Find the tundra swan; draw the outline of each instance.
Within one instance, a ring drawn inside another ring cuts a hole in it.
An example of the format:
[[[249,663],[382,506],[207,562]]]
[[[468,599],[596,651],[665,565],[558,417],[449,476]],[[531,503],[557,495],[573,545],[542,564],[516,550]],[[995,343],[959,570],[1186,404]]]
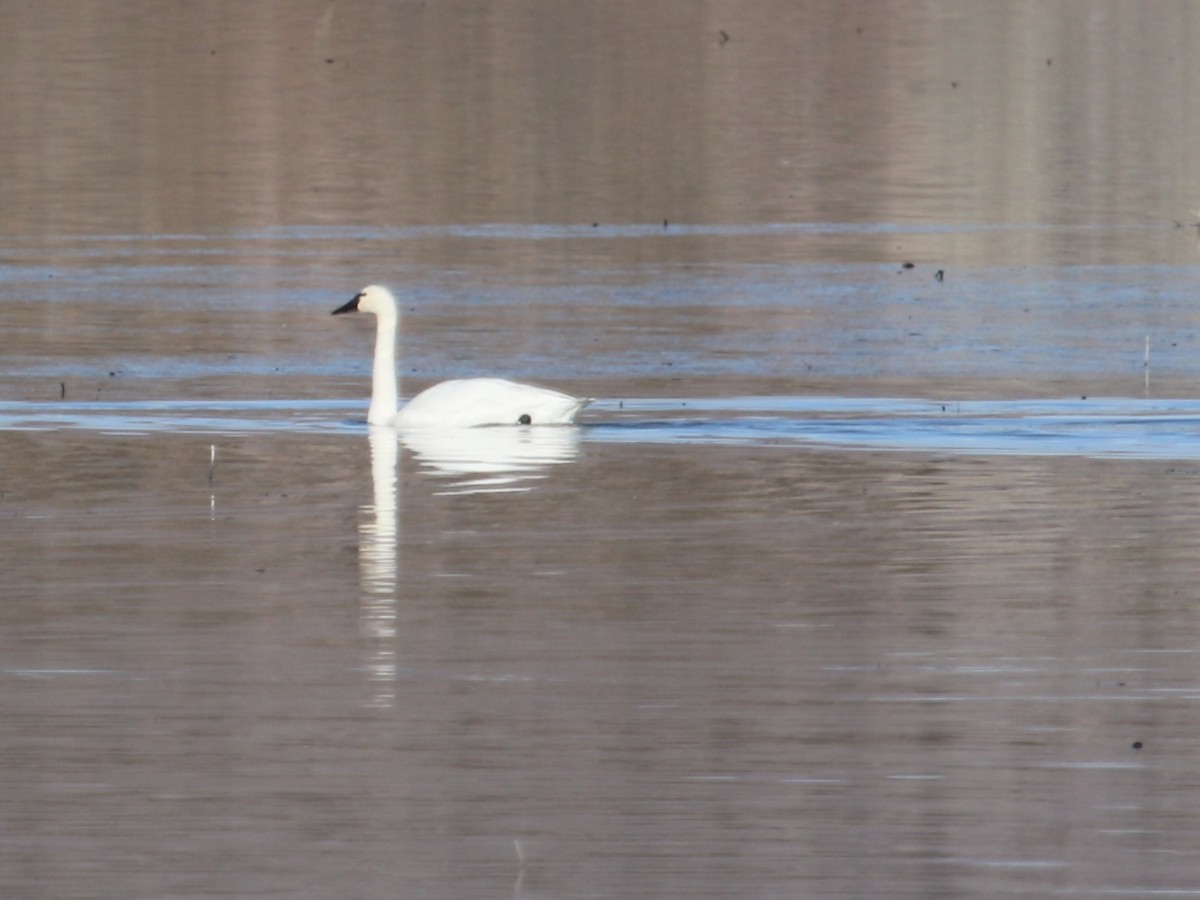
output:
[[[333,315],[364,311],[376,315],[377,327],[372,376],[372,392],[367,418],[368,424],[412,428],[459,428],[489,425],[525,425],[570,424],[590,399],[574,397],[560,392],[498,378],[455,379],[436,384],[415,396],[399,410],[396,369],[396,345],[399,320],[398,306],[392,293],[385,287],[373,285],[365,288],[348,302],[333,311]]]

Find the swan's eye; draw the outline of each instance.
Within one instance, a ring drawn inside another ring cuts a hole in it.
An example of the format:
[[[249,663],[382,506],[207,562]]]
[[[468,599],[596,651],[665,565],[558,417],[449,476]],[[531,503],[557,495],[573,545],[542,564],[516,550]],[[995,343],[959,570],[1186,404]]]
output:
[[[530,414],[522,414],[518,419],[518,425],[530,425],[532,421]]]

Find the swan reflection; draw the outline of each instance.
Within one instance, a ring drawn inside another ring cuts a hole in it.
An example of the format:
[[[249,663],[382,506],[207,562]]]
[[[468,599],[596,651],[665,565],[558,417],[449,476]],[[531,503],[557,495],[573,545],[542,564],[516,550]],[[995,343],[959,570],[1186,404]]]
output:
[[[574,461],[579,454],[580,428],[570,426],[517,428],[505,427],[463,429],[416,429],[398,431],[400,440],[432,474],[450,479],[450,489],[444,493],[473,493],[530,490],[534,486],[523,482],[544,477],[547,466]]]
[[[361,582],[360,619],[363,635],[367,642],[368,656],[365,665],[369,680],[377,688],[368,703],[373,706],[388,707],[394,704],[396,667],[395,650],[396,624],[397,545],[399,532],[397,494],[397,466],[398,450],[395,432],[391,428],[371,426],[368,433],[373,487],[373,503],[363,505],[360,521],[359,561]]]
[[[399,517],[398,486],[398,446],[402,443],[434,477],[450,479],[450,488],[442,493],[462,493],[531,490],[535,483],[521,484],[544,477],[547,466],[573,461],[579,454],[580,430],[574,427],[484,428],[444,430],[399,431],[388,426],[367,426],[373,490],[371,501],[362,505],[359,518],[360,625],[366,648],[365,670],[373,691],[367,705],[386,708],[395,705]]]

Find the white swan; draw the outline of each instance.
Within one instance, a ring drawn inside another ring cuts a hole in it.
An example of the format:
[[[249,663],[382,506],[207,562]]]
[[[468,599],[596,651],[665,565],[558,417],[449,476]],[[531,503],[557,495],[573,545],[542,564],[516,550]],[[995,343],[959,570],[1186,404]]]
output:
[[[347,303],[333,311],[333,315],[359,311],[374,314],[378,320],[373,366],[371,399],[367,419],[369,424],[413,428],[459,428],[489,425],[570,424],[581,409],[591,401],[547,389],[497,378],[456,379],[437,384],[418,394],[398,411],[395,353],[399,316],[396,300],[388,288],[374,285],[365,288]]]

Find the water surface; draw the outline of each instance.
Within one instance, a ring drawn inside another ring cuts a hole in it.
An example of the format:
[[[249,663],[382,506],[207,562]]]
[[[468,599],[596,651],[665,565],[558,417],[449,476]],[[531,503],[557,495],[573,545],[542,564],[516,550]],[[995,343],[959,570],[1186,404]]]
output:
[[[8,4],[0,47],[0,594],[0,894],[24,897],[916,897],[1197,894],[1195,752],[1200,694],[1196,576],[1200,440],[1195,48],[1200,17],[1191,5],[1106,3],[521,3],[355,4]],[[577,427],[402,435],[365,426],[371,320],[327,315],[367,282],[388,282],[403,299],[403,392],[463,374],[516,376],[597,398]]]

